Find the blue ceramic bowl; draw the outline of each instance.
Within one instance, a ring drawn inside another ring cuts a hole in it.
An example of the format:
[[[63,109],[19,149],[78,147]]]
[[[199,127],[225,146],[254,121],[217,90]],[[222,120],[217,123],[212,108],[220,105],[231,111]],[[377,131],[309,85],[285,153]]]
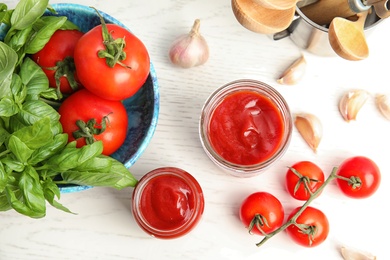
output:
[[[157,79],[153,64],[150,65],[150,73],[146,81],[140,90],[132,97],[124,101],[128,116],[129,121],[127,137],[124,144],[111,156],[121,162],[128,168],[134,164],[144,151],[149,143],[154,133],[158,119],[159,109],[159,92]],[[86,32],[100,24],[100,20],[94,9],[86,6],[75,4],[51,4],[56,11],[58,16],[65,16],[79,27],[81,31]],[[90,186],[67,185],[60,187],[61,193],[67,193],[79,191],[91,188]],[[126,26],[106,13],[99,11],[107,23],[115,23],[129,30]],[[45,15],[54,15],[48,13]]]
[[[144,151],[149,143],[154,133],[157,123],[159,112],[159,94],[158,83],[155,70],[151,62],[149,76],[144,84],[141,88],[135,95],[128,99],[124,100],[124,104],[128,114],[129,123],[127,136],[123,145],[111,156],[124,164],[128,169],[134,164]],[[81,31],[86,32],[100,24],[100,19],[95,10],[86,6],[76,4],[61,3],[51,5],[57,12],[56,16],[66,16],[71,21],[79,27]],[[85,190],[91,188],[91,186],[68,185],[59,187],[62,193],[68,193]],[[106,23],[112,23],[120,25],[130,31],[124,24],[107,14],[99,10],[99,12],[103,17]],[[0,39],[4,39],[5,35],[8,29],[3,23],[0,27]],[[44,15],[55,15],[47,11]]]

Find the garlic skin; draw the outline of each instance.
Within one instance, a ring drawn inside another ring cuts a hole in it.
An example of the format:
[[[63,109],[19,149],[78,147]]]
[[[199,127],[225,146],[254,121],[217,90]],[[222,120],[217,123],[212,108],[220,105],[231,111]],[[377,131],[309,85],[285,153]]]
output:
[[[190,32],[187,34],[182,35],[175,39],[172,44],[169,51],[169,56],[170,60],[173,64],[183,68],[189,68],[201,65],[207,61],[209,57],[209,48],[207,43],[204,37],[199,33],[200,21],[199,19],[196,19]]]
[[[339,103],[339,110],[341,114],[345,121],[349,122],[352,120],[356,120],[358,113],[362,107],[366,102],[370,95],[367,91],[359,89],[358,90],[354,90],[346,92],[342,97]]]
[[[342,247],[341,249],[341,253],[344,259],[345,260],[374,260],[378,259],[373,255],[369,253],[367,253],[352,249],[353,248]]]
[[[375,98],[375,102],[378,109],[383,116],[388,120],[390,120],[390,103],[387,95],[381,94],[377,94]]]
[[[300,134],[312,150],[316,153],[319,145],[321,141],[323,133],[323,130],[322,125],[319,119],[319,118],[312,114],[306,113],[300,113],[295,116],[295,123],[294,121],[295,126]]]
[[[307,63],[303,55],[302,56],[293,62],[282,74],[277,81],[279,84],[288,85],[294,85],[298,83],[303,77],[305,73],[306,69]]]

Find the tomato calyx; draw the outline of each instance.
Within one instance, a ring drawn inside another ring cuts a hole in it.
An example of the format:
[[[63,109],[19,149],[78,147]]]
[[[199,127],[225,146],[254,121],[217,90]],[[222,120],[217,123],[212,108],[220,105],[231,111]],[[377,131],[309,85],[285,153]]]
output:
[[[102,31],[103,43],[106,49],[99,50],[97,54],[99,58],[103,58],[106,59],[106,64],[112,69],[117,63],[121,66],[126,68],[131,69],[131,67],[121,62],[126,59],[126,52],[123,51],[126,45],[125,38],[120,38],[114,39],[108,29],[105,22],[103,17],[101,15],[98,10],[92,7],[97,13],[100,19],[102,27]]]
[[[362,181],[359,177],[355,176],[353,176],[349,177],[349,178],[338,175],[337,174],[337,178],[339,178],[340,179],[348,182],[348,185],[352,187],[352,189],[359,189],[362,185]]]
[[[255,227],[265,236],[266,234],[262,228],[262,226],[266,226],[269,227],[268,223],[266,218],[260,214],[256,213],[251,222],[250,223],[249,228],[248,226],[249,233],[252,233],[253,228]]]
[[[94,136],[97,135],[101,134],[106,130],[107,124],[109,121],[108,115],[102,118],[102,123],[98,124],[95,118],[89,119],[86,123],[82,120],[78,120],[77,119],[76,124],[79,128],[79,130],[73,132],[72,134],[75,139],[84,138],[85,138],[86,144],[91,144],[95,142],[96,140]]]
[[[300,187],[301,184],[303,183],[305,190],[305,191],[311,195],[313,195],[313,193],[310,188],[310,183],[313,182],[319,182],[319,180],[311,178],[310,178],[307,176],[305,176],[300,173],[296,169],[292,167],[288,167],[299,179],[294,189],[294,194],[296,194],[296,193]]]
[[[315,225],[297,224],[294,224],[300,231],[302,233],[308,236],[309,240],[309,246],[313,245],[312,244],[318,229],[317,228]]]
[[[64,77],[66,78],[72,90],[77,90],[79,86],[79,84],[76,80],[75,78],[75,74],[76,70],[73,57],[69,56],[68,56],[63,59],[64,60],[57,61],[55,66],[51,67],[44,67],[44,69],[49,70],[55,70],[54,77],[56,83],[57,95],[60,100],[62,98],[62,94],[60,90],[60,80],[63,76]]]

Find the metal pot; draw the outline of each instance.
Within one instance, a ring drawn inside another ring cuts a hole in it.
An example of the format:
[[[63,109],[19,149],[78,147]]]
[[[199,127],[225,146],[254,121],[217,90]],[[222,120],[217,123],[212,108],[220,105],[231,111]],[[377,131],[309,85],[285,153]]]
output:
[[[323,56],[335,56],[336,54],[333,50],[329,43],[328,36],[328,26],[319,25],[312,21],[301,11],[300,7],[307,5],[307,1],[301,1],[296,7],[296,11],[295,16],[293,21],[287,29],[283,31],[277,33],[273,35],[273,40],[279,40],[288,37],[299,47],[307,51],[316,55]],[[368,36],[371,32],[373,27],[383,20],[377,16],[375,12],[371,12],[371,14],[367,18],[365,25],[365,35]]]

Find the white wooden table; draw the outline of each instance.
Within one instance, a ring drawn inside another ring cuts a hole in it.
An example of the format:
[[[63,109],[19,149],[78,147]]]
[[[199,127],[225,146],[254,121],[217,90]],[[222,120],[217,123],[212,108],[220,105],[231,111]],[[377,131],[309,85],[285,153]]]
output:
[[[373,94],[390,92],[389,73],[389,21],[383,21],[369,37],[370,55],[368,59],[358,62],[349,62],[337,57],[320,57],[304,52],[308,65],[304,79],[294,86],[277,85],[276,79],[288,65],[303,53],[288,38],[275,42],[270,37],[250,32],[237,23],[229,0],[129,0],[100,1],[96,0],[66,0],[70,2],[93,6],[117,18],[130,28],[147,46],[159,80],[161,100],[160,114],[157,128],[152,141],[142,156],[130,170],[138,178],[154,168],[165,166],[175,166],[186,170],[196,177],[204,190],[205,198],[205,210],[202,220],[194,231],[186,236],[175,240],[160,240],[150,237],[139,228],[132,217],[130,206],[132,188],[119,191],[107,188],[95,188],[77,193],[63,194],[60,201],[78,215],[67,214],[48,206],[46,218],[36,220],[22,216],[13,211],[0,212],[0,260],[44,259],[204,259],[342,259],[338,250],[341,245],[356,247],[376,254],[381,260],[390,259],[390,254],[386,240],[390,230],[388,222],[388,199],[390,195],[389,163],[390,125],[377,111],[372,97],[360,111],[357,122],[345,123],[338,112],[338,100],[345,91],[356,88],[366,89]],[[244,78],[256,79],[274,86],[287,100],[293,113],[308,112],[316,114],[323,122],[324,136],[316,155],[312,152],[294,128],[291,146],[282,159],[274,166],[259,176],[248,179],[240,179],[223,173],[208,159],[201,146],[198,135],[198,121],[202,105],[210,93],[218,87],[230,81]],[[365,200],[354,200],[344,197],[334,184],[330,185],[312,205],[325,212],[330,222],[330,233],[328,239],[320,246],[310,249],[301,247],[291,242],[285,233],[278,234],[259,249],[254,245],[262,238],[249,235],[238,219],[238,209],[241,202],[246,196],[255,191],[268,191],[278,197],[285,207],[286,213],[302,203],[291,199],[285,190],[283,181],[287,166],[302,160],[311,160],[320,166],[328,176],[332,168],[348,157],[355,155],[365,155],[374,160],[382,171],[382,184],[375,195]],[[201,19],[201,31],[208,41],[211,53],[209,61],[203,66],[186,70],[173,67],[168,60],[168,47],[177,35],[189,31],[195,18]],[[13,8],[16,1],[6,0],[6,4]]]

